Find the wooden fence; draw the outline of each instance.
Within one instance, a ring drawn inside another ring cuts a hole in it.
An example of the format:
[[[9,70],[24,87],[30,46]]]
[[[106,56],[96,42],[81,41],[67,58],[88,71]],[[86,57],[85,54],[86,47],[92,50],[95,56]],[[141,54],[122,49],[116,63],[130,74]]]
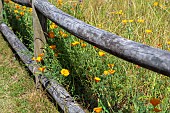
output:
[[[49,19],[70,33],[83,40],[107,52],[125,60],[133,63],[138,65],[156,72],[167,76],[170,77],[170,52],[156,48],[155,48],[139,43],[126,39],[111,33],[104,30],[99,29],[95,27],[85,23],[82,21],[77,19],[58,9],[53,5],[46,0],[31,0],[18,0],[11,0],[19,4],[34,8],[33,9],[33,19],[34,41],[34,52],[35,58],[38,54],[42,53],[42,49],[44,45],[46,42],[44,32],[46,32],[47,26],[47,22],[46,21],[47,17]],[[13,32],[11,36],[11,32],[4,24],[1,24],[0,27],[1,32],[7,37],[9,37],[9,35],[11,40],[12,38],[13,37],[17,37],[13,34]],[[68,112],[73,113],[78,113],[85,112],[80,108],[82,107],[77,107],[75,103],[74,102],[71,107],[67,105]],[[62,100],[57,100],[55,99],[64,111],[65,107],[61,101]],[[74,106],[74,104],[77,108],[75,109],[71,109],[75,107]],[[67,100],[73,100],[71,97]],[[41,78],[39,75],[39,79],[41,79],[42,75]],[[29,62],[25,62],[26,64]],[[76,109],[78,110],[80,111],[76,111]],[[51,90],[52,91],[55,89]]]
[[[170,52],[156,48],[150,47],[150,46],[135,42],[121,37],[111,33],[104,30],[99,29],[95,27],[85,23],[82,21],[77,19],[58,9],[53,5],[47,1],[45,0],[35,0],[32,4],[32,6],[36,7],[37,11],[61,27],[72,34],[85,41],[105,51],[125,60],[141,66],[156,72],[167,76],[170,77]],[[23,4],[27,6],[31,7],[30,2],[30,0],[11,0],[22,5]]]

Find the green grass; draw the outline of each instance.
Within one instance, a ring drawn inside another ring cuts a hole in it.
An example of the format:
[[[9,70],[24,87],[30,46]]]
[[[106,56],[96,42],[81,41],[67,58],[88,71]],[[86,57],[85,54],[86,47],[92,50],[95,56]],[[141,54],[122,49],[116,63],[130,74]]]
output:
[[[94,107],[103,107],[102,113],[115,112],[137,112],[141,113],[146,112],[153,112],[153,107],[150,102],[150,98],[159,98],[162,102],[156,107],[162,110],[161,113],[166,113],[170,112],[170,96],[170,84],[169,86],[170,78],[135,65],[136,64],[129,63],[107,53],[103,56],[99,56],[100,49],[94,47],[68,33],[59,27],[50,29],[51,21],[48,21],[48,32],[51,31],[55,33],[55,38],[47,38],[47,44],[44,50],[45,55],[42,57],[44,64],[38,63],[41,65],[46,67],[45,74],[62,84],[79,103],[92,112]],[[84,21],[89,24],[129,39],[135,41],[142,43],[165,50],[170,50],[170,34],[169,30],[170,28],[169,24],[170,4],[168,1],[162,0],[159,1],[159,5],[153,6],[154,0],[133,0],[129,1],[121,0],[118,1],[114,0],[83,0],[83,4],[76,1],[68,0],[63,0],[62,5],[51,0],[51,2],[64,11],[77,18]],[[16,9],[14,4],[6,5],[6,16],[5,20],[14,30],[31,51],[33,50],[33,46],[31,13],[26,10],[24,11],[25,15],[24,16],[20,16],[21,8],[20,9]],[[70,71],[70,75],[66,77],[61,74],[61,69],[66,69]],[[103,73],[109,70],[115,70],[115,73],[107,75]],[[50,49],[49,45],[56,45],[56,49],[52,50]],[[94,77],[99,77],[101,82],[95,82]],[[13,10],[18,10],[20,13],[15,14]],[[114,64],[114,67],[109,67],[108,64]],[[21,29],[17,26],[23,26],[25,30]],[[80,42],[75,45],[73,44],[75,41]],[[151,33],[147,33],[146,30],[151,30]],[[86,47],[82,47],[82,44],[86,44]],[[143,21],[139,23],[138,18]],[[14,19],[19,16],[19,19]],[[67,35],[67,38],[62,34]],[[58,55],[54,56],[56,52]]]
[[[36,91],[34,81],[33,83],[33,79],[25,68],[21,61],[18,61],[15,56],[15,52],[14,54],[7,43],[3,38],[1,34],[0,35],[0,102],[1,104],[0,105],[1,113],[47,113],[56,113],[58,112],[57,109],[48,98],[45,92],[40,90],[41,91]]]

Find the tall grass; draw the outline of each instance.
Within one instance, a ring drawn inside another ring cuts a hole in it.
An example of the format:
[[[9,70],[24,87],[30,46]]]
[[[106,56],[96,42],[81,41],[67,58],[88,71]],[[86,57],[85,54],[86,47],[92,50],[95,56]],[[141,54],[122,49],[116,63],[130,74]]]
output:
[[[92,112],[98,112],[92,109],[100,106],[102,109],[101,113],[122,112],[155,112],[155,107],[166,113],[170,111],[170,84],[169,86],[170,78],[167,77],[148,70],[134,64],[129,63],[109,54],[104,52],[97,48],[79,39],[68,33],[61,28],[50,21],[48,21],[48,33],[47,44],[44,50],[44,55],[40,55],[44,62],[39,64],[46,69],[41,72],[56,80],[64,86],[77,101]],[[170,21],[169,17],[170,13],[170,2],[165,0],[159,0],[158,3],[153,0],[87,0],[83,0],[83,2],[69,0],[50,1],[59,8],[73,16],[92,25],[129,39],[135,41],[142,43],[165,50],[170,50],[170,38],[169,25]],[[8,17],[8,23],[12,21],[16,23],[27,25],[28,29],[24,30],[15,25],[10,24],[14,30],[16,26],[16,32],[20,31],[21,33],[24,31],[29,33],[27,34],[23,33],[20,37],[24,41],[25,39],[32,40],[31,15],[27,12],[17,20],[13,18],[9,20],[12,14],[15,18],[19,13],[14,14],[13,11],[18,10],[12,2],[5,5],[6,11],[6,22]],[[156,107],[149,101],[157,97],[161,102]],[[25,43],[32,49],[32,43]],[[65,72],[61,72],[62,68],[66,70]],[[51,45],[57,46],[52,48]]]

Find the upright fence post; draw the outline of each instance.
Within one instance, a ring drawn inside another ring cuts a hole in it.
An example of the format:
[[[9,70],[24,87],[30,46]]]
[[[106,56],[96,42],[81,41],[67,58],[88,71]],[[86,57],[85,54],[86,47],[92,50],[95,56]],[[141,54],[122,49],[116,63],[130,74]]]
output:
[[[38,57],[39,54],[43,53],[43,50],[46,43],[45,35],[44,34],[47,30],[47,18],[43,15],[37,10],[36,9],[34,6],[34,4],[35,0],[32,0],[33,17],[33,24],[34,40],[34,56],[37,57]],[[37,75],[36,77],[35,75],[36,83],[36,88],[39,88],[40,86],[39,80]],[[43,0],[41,1],[45,1],[47,0]]]
[[[0,25],[3,21],[3,0],[0,0]]]

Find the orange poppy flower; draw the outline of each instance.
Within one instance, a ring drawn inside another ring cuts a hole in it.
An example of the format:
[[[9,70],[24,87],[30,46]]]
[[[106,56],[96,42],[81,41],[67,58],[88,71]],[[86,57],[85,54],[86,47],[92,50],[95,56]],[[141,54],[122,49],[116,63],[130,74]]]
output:
[[[116,71],[111,69],[107,71],[111,74],[114,74],[115,72]]]
[[[82,47],[86,47],[87,45],[84,43],[81,44]]]
[[[152,98],[150,101],[150,102],[154,107],[161,103],[160,99],[156,98]]]
[[[19,5],[15,5],[16,10],[17,9],[20,9],[20,6]]]
[[[153,111],[158,112],[162,111],[161,110],[157,108],[154,108]]]
[[[56,47],[56,45],[52,45],[48,47],[50,47],[50,49],[53,49],[53,51]]]
[[[65,38],[69,36],[65,33],[61,36]]]
[[[43,57],[44,55],[44,53],[42,53],[37,56],[39,57]]]
[[[48,33],[49,38],[54,38],[55,36],[54,32],[51,31],[49,32]]]
[[[46,67],[42,67],[38,68],[39,71],[44,72],[45,68]]]
[[[102,111],[102,107],[97,107],[93,109],[94,112],[99,113]]]

